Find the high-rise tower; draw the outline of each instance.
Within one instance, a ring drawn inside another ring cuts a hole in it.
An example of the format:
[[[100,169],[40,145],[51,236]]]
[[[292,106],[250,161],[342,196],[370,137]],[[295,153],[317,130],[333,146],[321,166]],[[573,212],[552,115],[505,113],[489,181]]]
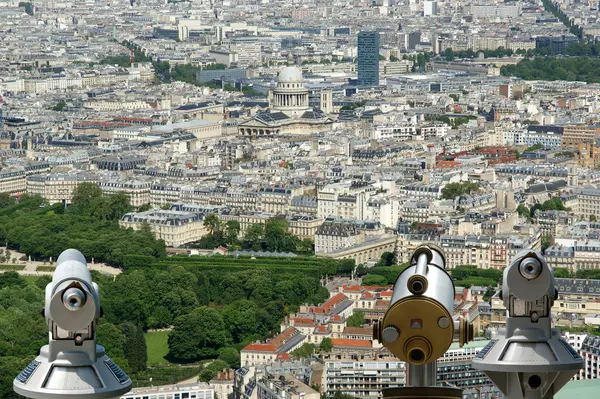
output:
[[[371,31],[362,31],[358,33],[358,84],[362,86],[375,86],[379,85],[379,33]]]

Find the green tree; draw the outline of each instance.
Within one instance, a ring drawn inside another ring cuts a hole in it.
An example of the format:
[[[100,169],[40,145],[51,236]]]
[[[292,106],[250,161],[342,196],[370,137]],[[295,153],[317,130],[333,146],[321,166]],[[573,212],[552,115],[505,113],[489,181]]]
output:
[[[517,211],[520,216],[529,219],[530,217],[530,211],[527,207],[523,205],[519,205],[517,208]]]
[[[85,182],[78,185],[73,192],[70,208],[71,211],[80,215],[89,216],[93,214],[101,204],[100,204],[103,194],[101,189],[96,183]]]
[[[138,206],[137,212],[144,212],[149,211],[153,209],[150,203],[145,203],[147,204],[144,204],[139,207]]]
[[[0,193],[0,209],[5,208],[6,208],[15,204],[15,200],[11,198],[9,193]]]
[[[372,286],[383,286],[388,285],[388,282],[386,277],[381,275],[372,274],[368,274],[368,275],[364,277],[362,281],[363,285]]]
[[[323,338],[323,339],[319,346],[319,349],[324,352],[331,352],[331,351],[333,348],[333,344],[331,338],[325,337],[327,338]]]
[[[261,243],[263,239],[264,233],[264,225],[256,223],[250,226],[246,232],[243,239],[243,247],[247,249],[260,250],[261,248]]]
[[[125,353],[126,339],[122,328],[113,324],[101,320],[96,330],[97,342],[104,347],[107,355],[117,364],[123,369],[129,371],[129,365]]]
[[[571,274],[568,269],[564,268],[554,268],[554,277],[557,278],[567,278],[571,277]]]
[[[240,360],[241,362],[240,352],[236,348],[232,347],[226,347],[221,349],[220,348],[218,360],[222,360],[228,364],[230,368],[236,369],[240,367]]]
[[[300,347],[292,351],[291,354],[295,357],[300,359],[304,358],[308,358],[312,356],[315,352],[316,348],[315,344],[309,343],[305,343]]]
[[[59,101],[55,106],[51,108],[53,111],[62,112],[66,106],[67,105],[66,102],[62,101]]]
[[[269,251],[288,252],[296,251],[300,241],[296,236],[289,232],[289,224],[287,220],[275,218],[270,220],[265,224],[264,233],[264,237],[266,246]]]
[[[227,330],[221,314],[218,310],[204,306],[196,309],[190,313],[179,317],[175,319],[173,329],[169,334],[168,340],[170,355],[177,359],[188,361],[198,360],[217,356],[220,348],[227,345],[231,340],[230,334]]]
[[[380,266],[391,266],[393,265],[395,260],[395,256],[393,252],[383,252],[377,265]]]
[[[239,221],[235,220],[229,220],[231,221],[227,221],[225,228],[226,232],[226,239],[228,243],[233,244],[237,242],[238,238],[241,228]]]
[[[227,328],[232,337],[234,342],[242,342],[248,337],[258,332],[258,308],[256,303],[250,300],[244,298],[232,302],[224,307],[222,312],[224,321]],[[241,296],[244,295],[244,290],[242,284],[240,283],[237,289]],[[228,292],[224,292],[226,295]]]
[[[204,227],[208,230],[210,235],[215,235],[215,233],[220,231],[221,226],[221,222],[217,214],[211,213],[207,215],[206,215],[203,223]]]
[[[217,376],[218,373],[229,368],[229,364],[221,359],[218,359],[213,361],[204,368],[201,372],[199,376],[199,380],[203,382],[208,382]]]
[[[347,323],[346,323],[348,327],[361,327],[365,324],[365,320],[364,313],[362,312],[355,312],[347,319]]]
[[[554,210],[565,211],[566,209],[561,199],[557,197],[551,199],[544,202],[542,206],[543,211]]]
[[[543,210],[543,208],[542,204],[534,204],[530,209],[530,217],[533,218],[534,218],[535,214],[535,211],[539,209],[539,210]]]
[[[541,243],[541,249],[542,253],[544,253],[548,247],[549,248],[552,245],[553,239],[551,235],[547,234],[547,235],[542,236]]]
[[[23,278],[15,271],[8,271],[0,274],[0,289],[7,287],[25,287],[27,284]]]
[[[463,195],[467,195],[473,192],[479,191],[479,187],[477,184],[470,182],[461,182],[459,183],[450,183],[443,187],[441,193],[442,195],[442,199],[454,199],[459,196]]]

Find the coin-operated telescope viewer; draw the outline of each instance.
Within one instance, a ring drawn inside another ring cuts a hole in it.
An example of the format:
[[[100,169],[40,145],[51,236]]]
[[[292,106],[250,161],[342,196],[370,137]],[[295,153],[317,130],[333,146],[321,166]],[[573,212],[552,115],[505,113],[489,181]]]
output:
[[[13,387],[15,392],[25,397],[41,399],[54,398],[81,399],[94,399],[117,398],[130,390],[132,383],[129,377],[106,355],[102,346],[96,344],[96,330],[101,313],[99,291],[97,284],[93,282],[85,258],[81,252],[70,248],[59,256],[52,281],[46,286],[44,315],[49,329],[49,345],[43,346],[38,357],[29,364],[14,380]]]
[[[565,341],[560,337],[558,330],[551,328],[551,308],[558,294],[554,281],[553,271],[537,251],[525,250],[516,255],[509,266],[504,270],[501,297],[507,310],[506,328],[499,330],[498,336],[477,354],[473,361],[473,368],[482,370],[503,393],[507,399],[550,399],[585,365],[582,357]]]
[[[400,273],[396,280],[390,305],[382,320],[374,326],[373,336],[401,360],[407,363],[407,387],[383,389],[383,398],[462,398],[462,389],[437,387],[437,359],[446,352],[455,339],[462,345],[473,339],[472,325],[462,318],[453,321],[454,299],[454,283],[445,269],[445,256],[439,247],[432,245],[423,245],[414,251],[409,266]]]

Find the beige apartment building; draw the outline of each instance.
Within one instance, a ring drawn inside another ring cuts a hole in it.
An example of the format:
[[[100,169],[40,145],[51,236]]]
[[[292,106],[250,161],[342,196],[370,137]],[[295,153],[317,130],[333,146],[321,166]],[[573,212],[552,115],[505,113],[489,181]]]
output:
[[[593,125],[592,126],[586,125],[572,125],[568,126],[565,126],[561,145],[564,146],[576,146],[579,144],[587,142],[593,142],[596,137],[600,134],[600,127]]]
[[[18,194],[25,193],[27,189],[27,179],[26,174],[24,170],[4,170],[0,172],[0,193]]]
[[[121,227],[136,230],[140,230],[144,225],[148,225],[151,231],[155,234],[156,238],[164,240],[165,244],[170,247],[177,247],[187,243],[197,241],[208,232],[203,223],[203,218],[199,215],[194,213],[168,210],[153,210],[151,211],[125,214],[121,219],[119,223]]]
[[[151,185],[149,182],[133,181],[101,181],[98,183],[104,194],[115,194],[121,192],[125,193],[129,199],[131,205],[136,208],[150,203],[150,191]]]
[[[99,177],[95,175],[84,173],[76,174],[60,174],[32,175],[27,177],[27,193],[31,195],[38,195],[42,197],[51,204],[61,202],[67,204],[71,203],[74,190],[81,184],[85,182],[98,183]]]

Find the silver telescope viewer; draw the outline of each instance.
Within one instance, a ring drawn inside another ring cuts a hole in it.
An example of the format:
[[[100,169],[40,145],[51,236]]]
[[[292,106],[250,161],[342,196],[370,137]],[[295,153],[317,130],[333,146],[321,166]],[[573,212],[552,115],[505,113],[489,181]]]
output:
[[[117,398],[130,390],[132,383],[129,377],[106,355],[102,346],[96,344],[96,330],[101,313],[99,291],[97,284],[93,282],[85,258],[81,252],[69,248],[61,254],[57,260],[57,266],[51,282],[46,286],[44,315],[49,329],[49,344],[41,348],[39,356],[28,365],[14,380],[13,387],[15,392],[25,397],[43,399],[51,398],[94,399]]]
[[[558,330],[551,327],[551,308],[558,295],[554,281],[553,270],[538,251],[524,250],[516,255],[508,267],[504,270],[501,297],[507,310],[506,328],[499,330],[498,336],[477,354],[473,361],[473,368],[482,370],[503,393],[507,399],[550,399],[585,365],[582,357],[559,335]]]

